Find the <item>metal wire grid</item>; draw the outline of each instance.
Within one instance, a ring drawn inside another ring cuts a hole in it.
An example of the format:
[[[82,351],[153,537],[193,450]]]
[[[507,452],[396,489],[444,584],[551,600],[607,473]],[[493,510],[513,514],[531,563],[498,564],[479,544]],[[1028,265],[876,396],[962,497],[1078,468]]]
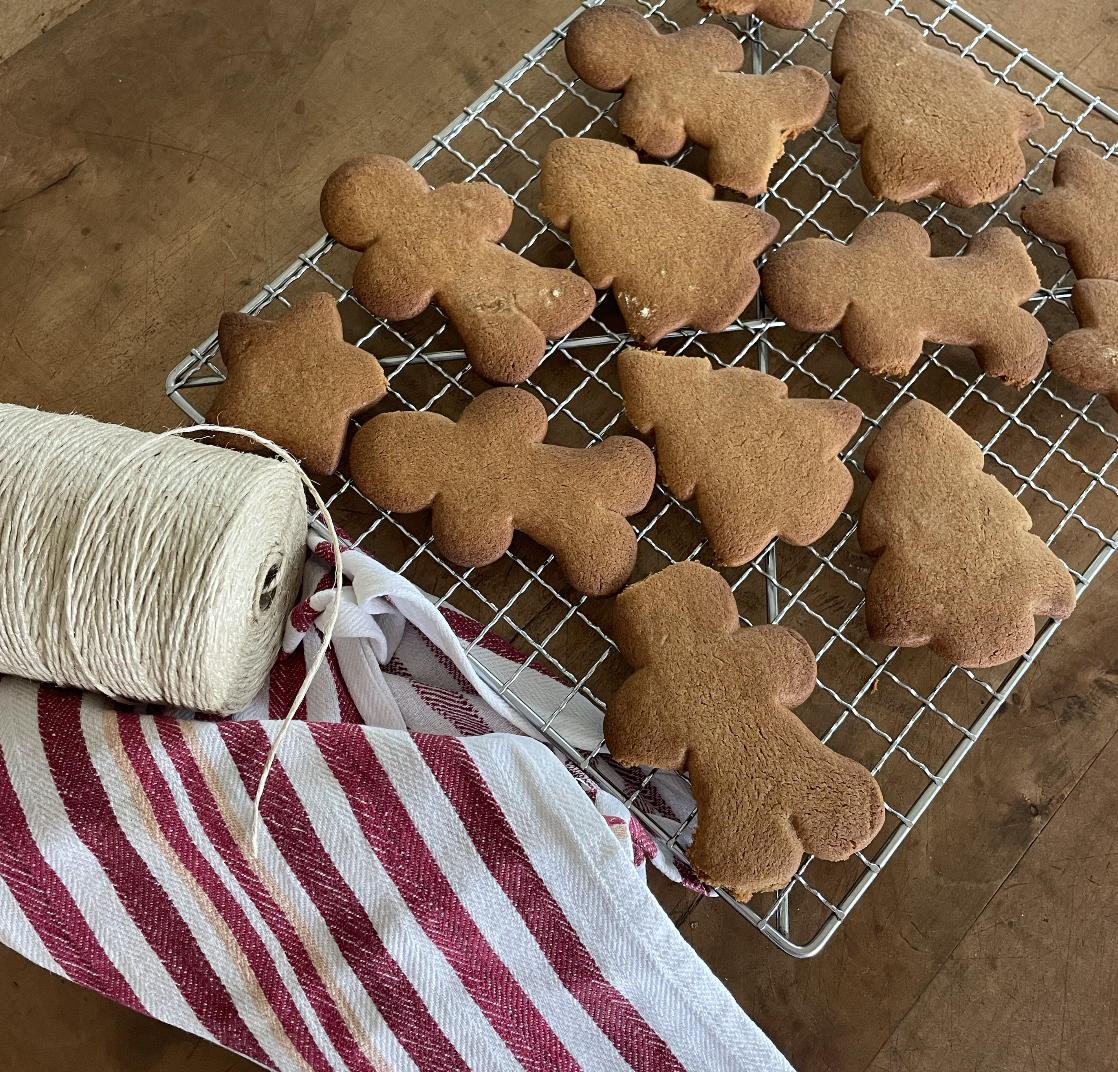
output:
[[[718,366],[748,363],[782,377],[794,396],[841,397],[860,405],[866,417],[845,458],[856,475],[855,497],[831,532],[811,548],[770,547],[746,568],[722,571],[734,589],[744,623],[771,620],[798,629],[811,642],[819,664],[819,688],[798,713],[830,746],[867,764],[881,783],[887,810],[886,826],[872,845],[842,865],[807,858],[787,888],[743,904],[721,895],[781,948],[800,958],[818,953],[888,861],[1060,624],[1043,622],[1032,649],[1011,668],[976,672],[948,666],[924,650],[888,650],[869,641],[860,611],[869,563],[856,548],[856,517],[868,486],[861,463],[875,428],[906,399],[923,396],[941,407],[983,444],[991,471],[1031,510],[1036,530],[1070,567],[1081,595],[1118,545],[1118,419],[1105,403],[1046,373],[1023,393],[981,376],[969,351],[932,346],[905,380],[878,379],[851,367],[833,335],[805,336],[789,330],[759,306],[718,336],[679,330],[660,345],[674,353],[702,354]],[[551,556],[520,534],[500,562],[482,569],[458,570],[434,554],[426,516],[388,516],[367,501],[344,475],[324,484],[333,513],[369,551],[483,625],[470,650],[492,632],[517,645],[533,665],[567,682],[571,689],[603,707],[628,672],[608,634],[612,600],[588,600],[567,587]],[[595,136],[617,141],[614,95],[596,92],[573,78],[561,47],[567,19],[411,160],[432,184],[476,178],[501,186],[517,204],[505,245],[541,264],[572,266],[570,248],[539,213],[538,160],[556,136]],[[1073,140],[1112,154],[1118,134],[1118,114],[949,0],[881,0],[875,8],[912,20],[936,43],[972,58],[1000,81],[1034,100],[1046,115],[1046,127],[1027,145],[1028,173],[1022,184],[995,204],[962,211],[932,200],[901,207],[930,230],[936,254],[960,253],[968,238],[994,223],[1012,227],[1025,239],[1042,275],[1042,288],[1029,306],[1055,336],[1076,325],[1067,307],[1072,275],[1061,253],[1019,227],[1020,204],[1047,185],[1055,152]],[[485,385],[468,366],[453,328],[436,307],[407,323],[386,324],[359,306],[345,284],[357,257],[323,237],[244,307],[246,312],[275,316],[302,294],[328,287],[336,294],[348,338],[379,356],[388,373],[391,392],[380,408],[434,409],[454,417]],[[549,411],[549,440],[583,447],[628,431],[612,358],[630,341],[608,292],[583,328],[555,344],[528,385]],[[861,219],[880,210],[860,181],[857,151],[838,132],[831,107],[820,125],[789,145],[758,205],[781,218],[780,242],[822,234],[845,241]],[[634,813],[680,857],[695,816],[667,819],[648,772],[622,772],[598,751],[579,754],[517,692],[522,669],[499,681],[475,660],[480,672],[598,784],[622,795]],[[649,507],[634,519],[640,547],[634,581],[683,558],[713,561],[695,512],[658,483]],[[817,0],[814,23],[803,33],[781,32],[751,19],[721,20],[740,36],[757,74],[792,61],[829,69],[828,50],[845,0]],[[197,422],[211,391],[223,379],[215,333],[167,376],[167,393]],[[671,29],[704,21],[690,0],[641,0],[642,13]],[[703,173],[704,151],[691,146],[670,163]]]

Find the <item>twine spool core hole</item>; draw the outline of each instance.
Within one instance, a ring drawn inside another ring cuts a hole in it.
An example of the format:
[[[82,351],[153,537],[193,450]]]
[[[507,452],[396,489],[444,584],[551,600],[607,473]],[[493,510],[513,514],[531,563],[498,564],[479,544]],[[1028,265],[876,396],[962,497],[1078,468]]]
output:
[[[265,576],[260,594],[257,603],[260,612],[266,612],[274,601],[276,594],[275,585],[280,573],[280,563],[273,563],[269,568]]]

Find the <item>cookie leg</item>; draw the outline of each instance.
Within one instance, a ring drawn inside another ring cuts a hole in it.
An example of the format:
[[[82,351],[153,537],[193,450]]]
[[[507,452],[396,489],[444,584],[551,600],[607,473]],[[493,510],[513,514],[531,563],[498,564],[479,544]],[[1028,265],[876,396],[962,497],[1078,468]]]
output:
[[[518,527],[554,554],[569,583],[581,593],[594,597],[605,597],[620,590],[632,572],[637,558],[637,541],[632,525],[621,515],[596,506],[591,513],[584,510],[558,511],[553,516],[521,520]]]
[[[1039,321],[1024,309],[1016,308],[1008,315],[998,318],[995,325],[981,325],[977,336],[981,341],[973,347],[976,359],[986,374],[1000,379],[1013,386],[1022,387],[1033,381],[1043,368],[1048,344],[1046,331]]]
[[[920,356],[924,337],[920,331],[897,323],[881,312],[852,303],[843,318],[841,332],[843,349],[852,363],[876,375],[898,377],[907,375]]]
[[[803,765],[789,766],[798,772],[800,779],[792,785],[790,820],[805,850],[825,860],[840,861],[868,845],[883,825],[885,814],[882,794],[875,780],[865,768],[847,757],[837,754],[812,737],[808,745]]]
[[[538,366],[544,355],[546,341],[543,331],[519,308],[514,294],[493,289],[481,292],[472,287],[466,290],[438,295],[439,302],[461,336],[465,353],[477,373],[489,382],[499,384],[515,384],[525,381]]]
[[[520,270],[516,299],[518,308],[533,321],[548,339],[562,337],[577,328],[593,311],[596,299],[594,290],[584,278],[568,270],[537,267],[526,263]]]
[[[696,833],[688,854],[689,861],[703,880],[729,888],[739,900],[746,900],[754,893],[781,888],[792,879],[802,859],[803,847],[789,819],[774,809],[764,810],[764,805],[758,803],[752,808],[743,805],[739,786],[707,786],[692,770],[692,783],[695,788],[699,811]]]
[[[467,568],[487,565],[497,560],[511,546],[514,530],[511,518],[499,518],[480,510],[476,502],[450,505],[437,498],[432,509],[432,533],[436,547],[443,556],[453,563]]]

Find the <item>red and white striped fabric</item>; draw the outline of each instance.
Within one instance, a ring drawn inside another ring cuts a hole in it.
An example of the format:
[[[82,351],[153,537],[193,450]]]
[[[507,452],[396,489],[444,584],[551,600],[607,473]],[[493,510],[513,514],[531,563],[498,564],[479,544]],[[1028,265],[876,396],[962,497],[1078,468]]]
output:
[[[0,940],[47,969],[278,1070],[479,1070],[738,1070],[787,1072],[789,1066],[687,945],[650,895],[637,870],[627,822],[606,799],[596,804],[545,744],[525,734],[517,716],[477,677],[448,621],[406,581],[348,549],[346,603],[328,674],[284,739],[264,795],[258,857],[250,849],[251,802],[280,713],[304,662],[293,655],[279,661],[268,690],[244,715],[224,721],[134,713],[97,696],[0,678]],[[305,602],[295,611],[287,648],[314,636],[318,607]],[[561,686],[528,667],[542,705]],[[334,593],[317,593],[321,566],[308,570],[311,601],[326,606]],[[518,658],[498,649],[489,654],[515,665]],[[478,628],[467,620],[454,623],[467,636]],[[491,732],[498,719],[514,732]]]

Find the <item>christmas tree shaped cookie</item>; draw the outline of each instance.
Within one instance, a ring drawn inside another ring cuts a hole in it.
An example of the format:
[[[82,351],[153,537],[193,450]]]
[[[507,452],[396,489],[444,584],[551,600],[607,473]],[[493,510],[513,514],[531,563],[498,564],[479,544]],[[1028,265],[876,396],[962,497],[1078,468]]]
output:
[[[820,238],[788,243],[770,254],[763,273],[764,295],[771,308],[795,330],[825,332],[841,324],[843,350],[854,364],[878,376],[906,376],[920,356],[924,340],[970,347],[984,372],[1019,387],[1033,380],[1043,367],[1048,338],[1043,326],[1021,306],[1040,286],[1039,276],[1022,241],[1006,227],[992,227],[971,238],[962,257],[932,257],[930,236],[918,222],[898,213],[884,212],[861,221],[847,244]]]
[[[461,336],[465,352],[477,373],[490,382],[510,384],[526,380],[544,357],[546,339],[563,337],[584,321],[593,309],[595,297],[587,282],[568,270],[537,266],[498,244],[513,220],[513,202],[498,188],[482,182],[447,184],[433,191],[419,173],[396,157],[374,156],[346,161],[328,179],[321,194],[321,215],[328,232],[346,247],[363,252],[353,276],[353,294],[371,313],[393,321],[418,316],[432,300],[437,301]]]
[[[548,423],[543,405],[529,393],[509,387],[484,391],[467,406],[457,422],[431,412],[400,411],[380,414],[366,423],[355,436],[350,451],[350,463],[356,487],[382,509],[407,513],[431,509],[434,544],[446,559],[461,566],[474,567],[491,564],[507,550],[517,529],[554,553],[569,582],[584,595],[605,596],[619,590],[633,570],[637,553],[636,533],[625,518],[645,508],[655,482],[655,460],[649,448],[633,437],[613,436],[590,448],[578,449],[543,443]]]
[[[542,163],[542,211],[559,229],[567,232],[583,275],[597,289],[611,286],[630,334],[641,345],[653,345],[669,332],[687,324],[707,332],[719,332],[733,322],[756,292],[759,278],[753,262],[773,240],[780,226],[775,218],[748,205],[714,200],[714,187],[697,176],[668,166],[640,164],[637,154],[621,145],[588,138],[553,140]]]
[[[799,547],[814,542],[833,525],[853,492],[852,476],[837,456],[858,429],[862,414],[857,406],[838,400],[789,399],[787,386],[779,379],[748,368],[726,368],[713,371],[709,360],[629,349],[619,355],[618,370],[628,418],[643,435],[655,430],[659,468],[668,486],[680,500],[696,499],[698,511],[720,564],[736,567],[754,559],[775,536]]]
[[[1113,408],[1118,409],[1118,281],[1103,279],[1087,279],[1078,281],[1072,291],[1072,307],[1082,328],[1059,337],[1053,344],[1049,353],[1049,363],[1055,372],[1076,385],[1105,396]]]
[[[1034,614],[1063,619],[1075,608],[1075,585],[1067,569],[1042,540],[1030,532],[1032,521],[1026,508],[992,476],[983,473],[983,453],[967,433],[929,403],[913,399],[886,422],[867,455],[865,469],[874,482],[860,516],[858,535],[862,551],[876,559],[866,588],[866,621],[871,640],[891,646],[913,647],[926,645],[948,662],[965,667],[1000,665],[1025,653],[1034,641]]]
[[[813,9],[813,0],[698,0],[698,6],[705,11],[717,14],[739,16],[753,14],[759,19],[772,25],[788,29],[802,29],[809,23]]]
[[[583,11],[568,29],[565,43],[567,60],[579,78],[597,89],[625,92],[617,113],[619,130],[641,150],[657,157],[668,158],[681,151],[689,137],[710,150],[706,168],[710,181],[753,197],[765,192],[771,167],[783,153],[784,142],[811,128],[822,116],[829,97],[828,81],[819,72],[804,66],[785,66],[763,76],[740,73],[745,54],[737,37],[725,28],[709,24],[660,35],[649,21],[630,9],[608,5]]]
[[[1023,208],[1021,215],[1024,225],[1045,240],[1064,245],[1069,262],[1079,278],[1100,278],[1118,280],[1118,165],[1083,146],[1068,146],[1057,155],[1053,176],[1054,189]]]
[[[779,626],[740,627],[733,592],[718,572],[694,562],[677,563],[625,590],[616,601],[612,634],[634,673],[621,685],[607,707],[604,728],[607,745],[617,761],[689,772],[699,820],[688,857],[701,879],[727,888],[743,902],[756,892],[781,888],[793,878],[805,851],[831,861],[843,860],[870,843],[884,822],[884,807],[880,790],[866,768],[826,747],[789,709],[807,701],[816,683],[816,663],[811,648],[799,634]]]
[[[1026,97],[1008,88],[991,84],[974,61],[929,45],[917,30],[902,20],[871,11],[855,11],[845,14],[834,39],[831,74],[840,85],[836,113],[844,138],[861,144],[861,175],[874,198],[904,202],[934,194],[961,208],[994,201],[1012,189],[1024,177],[1026,166],[1019,142],[1044,126],[1042,114]]]

